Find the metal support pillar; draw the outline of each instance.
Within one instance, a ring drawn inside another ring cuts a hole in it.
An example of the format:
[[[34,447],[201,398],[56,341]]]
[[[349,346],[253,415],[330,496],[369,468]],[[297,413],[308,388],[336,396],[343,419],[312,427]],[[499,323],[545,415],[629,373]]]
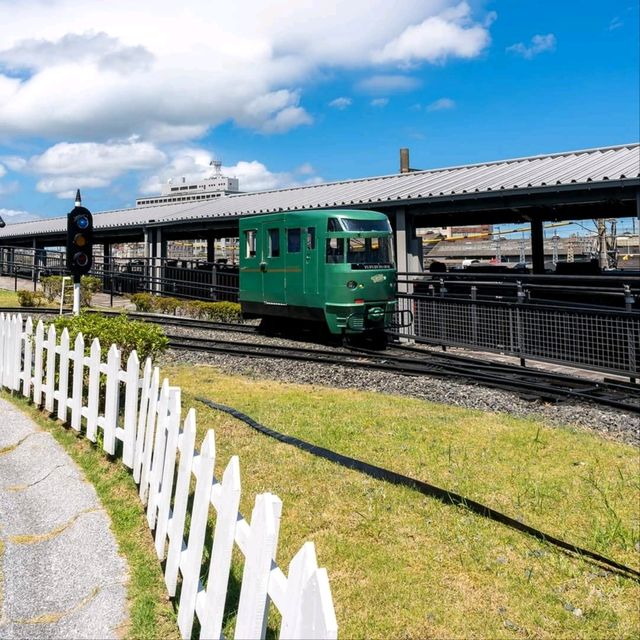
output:
[[[207,256],[206,260],[210,263],[215,263],[215,243],[216,239],[214,234],[210,232],[206,235],[207,249]]]
[[[545,272],[544,259],[544,232],[543,221],[540,219],[535,219],[530,222],[531,230],[531,244],[532,258],[533,274],[542,274]]]
[[[153,267],[152,271],[154,280],[153,287],[153,292],[160,296],[163,292],[162,280],[163,276],[163,269],[166,262],[167,254],[167,242],[163,238],[163,232],[161,228],[156,228],[152,230],[153,232],[153,261]]]
[[[398,272],[412,273],[423,271],[423,261],[421,241],[415,237],[415,229],[405,207],[399,207],[395,213],[395,229],[396,263]],[[398,292],[411,295],[413,291],[413,284],[410,277],[403,276],[398,283]],[[398,302],[398,311],[407,311],[406,304],[408,300],[400,298]],[[400,331],[410,335],[414,333],[414,328],[412,324]]]
[[[407,214],[406,208],[402,207],[396,210],[395,218],[396,224],[396,256],[397,270],[400,272],[419,272],[423,271],[423,260],[421,240],[416,238],[415,233],[415,229],[410,218]]]
[[[103,245],[103,268],[102,272],[103,276],[103,291],[107,291],[107,287],[110,291],[113,296],[113,279],[112,270],[111,251],[111,247],[110,243],[105,242]]]

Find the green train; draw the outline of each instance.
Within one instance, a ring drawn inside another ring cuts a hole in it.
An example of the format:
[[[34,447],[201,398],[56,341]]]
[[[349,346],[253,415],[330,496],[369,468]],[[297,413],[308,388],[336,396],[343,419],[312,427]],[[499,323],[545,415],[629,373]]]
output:
[[[294,211],[245,217],[240,220],[240,302],[244,318],[254,318],[320,322],[333,334],[350,336],[358,334],[382,339],[396,309],[396,273],[393,254],[393,236],[388,218],[381,212],[338,209],[334,210]]]

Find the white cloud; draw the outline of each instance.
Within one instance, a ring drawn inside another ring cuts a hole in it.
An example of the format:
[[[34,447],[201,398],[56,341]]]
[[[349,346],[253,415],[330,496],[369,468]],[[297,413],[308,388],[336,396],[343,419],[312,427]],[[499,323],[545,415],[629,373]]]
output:
[[[391,93],[409,91],[413,90],[420,86],[420,81],[414,77],[403,75],[377,75],[364,79],[358,83],[357,88],[368,93]]]
[[[4,208],[0,208],[0,216],[4,221],[7,225],[12,224],[34,220],[41,217],[37,215],[26,211],[20,210],[16,210]]]
[[[555,50],[557,41],[556,36],[552,33],[544,35],[537,34],[532,37],[530,45],[528,46],[521,42],[509,46],[506,50],[515,54],[520,55],[526,59],[531,59],[543,52],[551,52]]]
[[[613,31],[617,29],[623,27],[624,23],[620,18],[619,16],[615,16],[610,22],[608,28],[609,31]]]
[[[467,58],[478,54],[489,42],[487,22],[473,22],[468,4],[449,0],[405,0],[397,5],[384,0],[353,0],[342,4],[287,0],[238,0],[234,4],[205,0],[185,0],[178,4],[169,0],[111,0],[107,3],[76,0],[5,0],[0,3],[0,137],[41,136],[56,139],[104,141],[136,134],[156,142],[193,139],[227,120],[264,133],[280,133],[311,122],[297,88],[326,71],[347,70],[372,74],[389,72],[389,66],[435,62],[451,57]]]
[[[0,52],[0,64],[12,70],[24,69],[35,70],[58,65],[83,61],[91,61],[106,70],[116,70],[127,74],[134,70],[147,69],[153,61],[153,55],[142,46],[125,46],[116,39],[103,32],[96,33],[88,32],[83,34],[68,33],[55,42],[42,39],[29,39],[17,42],[13,47]]]
[[[23,169],[26,164],[26,160],[18,156],[3,156],[1,159],[5,166],[14,171],[19,171]]]
[[[449,110],[455,108],[456,104],[454,100],[444,97],[446,98],[441,98],[433,102],[427,106],[427,111],[432,111]]]
[[[252,127],[264,133],[280,133],[304,124],[311,124],[312,119],[304,109],[298,106],[300,97],[299,92],[282,89],[259,96],[245,106],[244,112],[236,118],[240,124]]]
[[[239,187],[241,191],[269,190],[306,184],[313,184],[322,181],[322,177],[318,175],[311,164],[305,163],[299,166],[292,171],[282,172],[272,172],[262,163],[255,160],[249,161],[239,161],[236,165],[222,166],[222,173],[229,177],[237,177],[239,181]],[[143,181],[139,191],[144,194],[154,194],[159,193],[162,185],[170,179],[174,180],[184,178],[188,182],[196,181],[211,175],[213,170],[210,164],[213,158],[211,152],[195,147],[185,147],[174,152],[168,163],[162,166],[160,170]]]
[[[328,103],[328,106],[340,110],[344,110],[352,104],[352,99],[348,97],[338,97]]]
[[[101,188],[109,186],[114,179],[129,171],[142,171],[156,167],[166,162],[166,155],[152,144],[134,140],[104,144],[94,143],[59,143],[49,148],[42,154],[33,156],[27,160],[15,158],[4,159],[5,163],[11,162],[15,170],[40,176],[36,186],[37,190],[44,193],[55,193],[60,197],[66,197],[71,190],[78,188]]]
[[[381,108],[385,107],[389,103],[389,99],[387,98],[377,98],[372,100],[371,100],[370,104],[374,107]]]
[[[438,15],[428,17],[420,23],[408,26],[400,35],[389,42],[379,51],[374,53],[373,60],[377,62],[394,62],[409,65],[424,61],[434,63],[441,62],[451,57],[470,58],[478,56],[490,43],[488,24],[474,24],[470,19],[471,8],[465,1],[455,6],[447,8]],[[493,12],[487,22],[491,23],[495,17]]]
[[[5,167],[1,164],[0,165],[0,178],[6,175],[6,171]]]

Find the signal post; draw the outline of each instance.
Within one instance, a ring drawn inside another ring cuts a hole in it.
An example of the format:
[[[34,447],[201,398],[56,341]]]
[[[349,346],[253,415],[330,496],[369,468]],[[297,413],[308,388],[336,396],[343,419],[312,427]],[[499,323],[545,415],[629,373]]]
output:
[[[80,190],[77,190],[74,210],[69,212],[67,219],[67,250],[66,254],[67,268],[73,276],[73,314],[78,316],[80,309],[80,289],[81,277],[89,272],[92,267],[93,241],[93,220],[91,212],[81,205]]]

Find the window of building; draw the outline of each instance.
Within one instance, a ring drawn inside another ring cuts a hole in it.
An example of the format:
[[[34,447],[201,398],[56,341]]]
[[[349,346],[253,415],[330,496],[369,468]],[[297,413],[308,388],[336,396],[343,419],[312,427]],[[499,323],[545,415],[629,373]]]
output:
[[[280,242],[279,229],[268,229],[269,245],[269,257],[280,257]]]
[[[288,253],[299,253],[301,249],[301,231],[298,227],[297,229],[287,229],[287,249]]]
[[[256,230],[247,230],[244,232],[245,238],[245,242],[246,254],[245,254],[247,258],[254,257],[256,256]]]
[[[344,238],[328,238],[326,242],[326,263],[340,263],[344,262]]]

